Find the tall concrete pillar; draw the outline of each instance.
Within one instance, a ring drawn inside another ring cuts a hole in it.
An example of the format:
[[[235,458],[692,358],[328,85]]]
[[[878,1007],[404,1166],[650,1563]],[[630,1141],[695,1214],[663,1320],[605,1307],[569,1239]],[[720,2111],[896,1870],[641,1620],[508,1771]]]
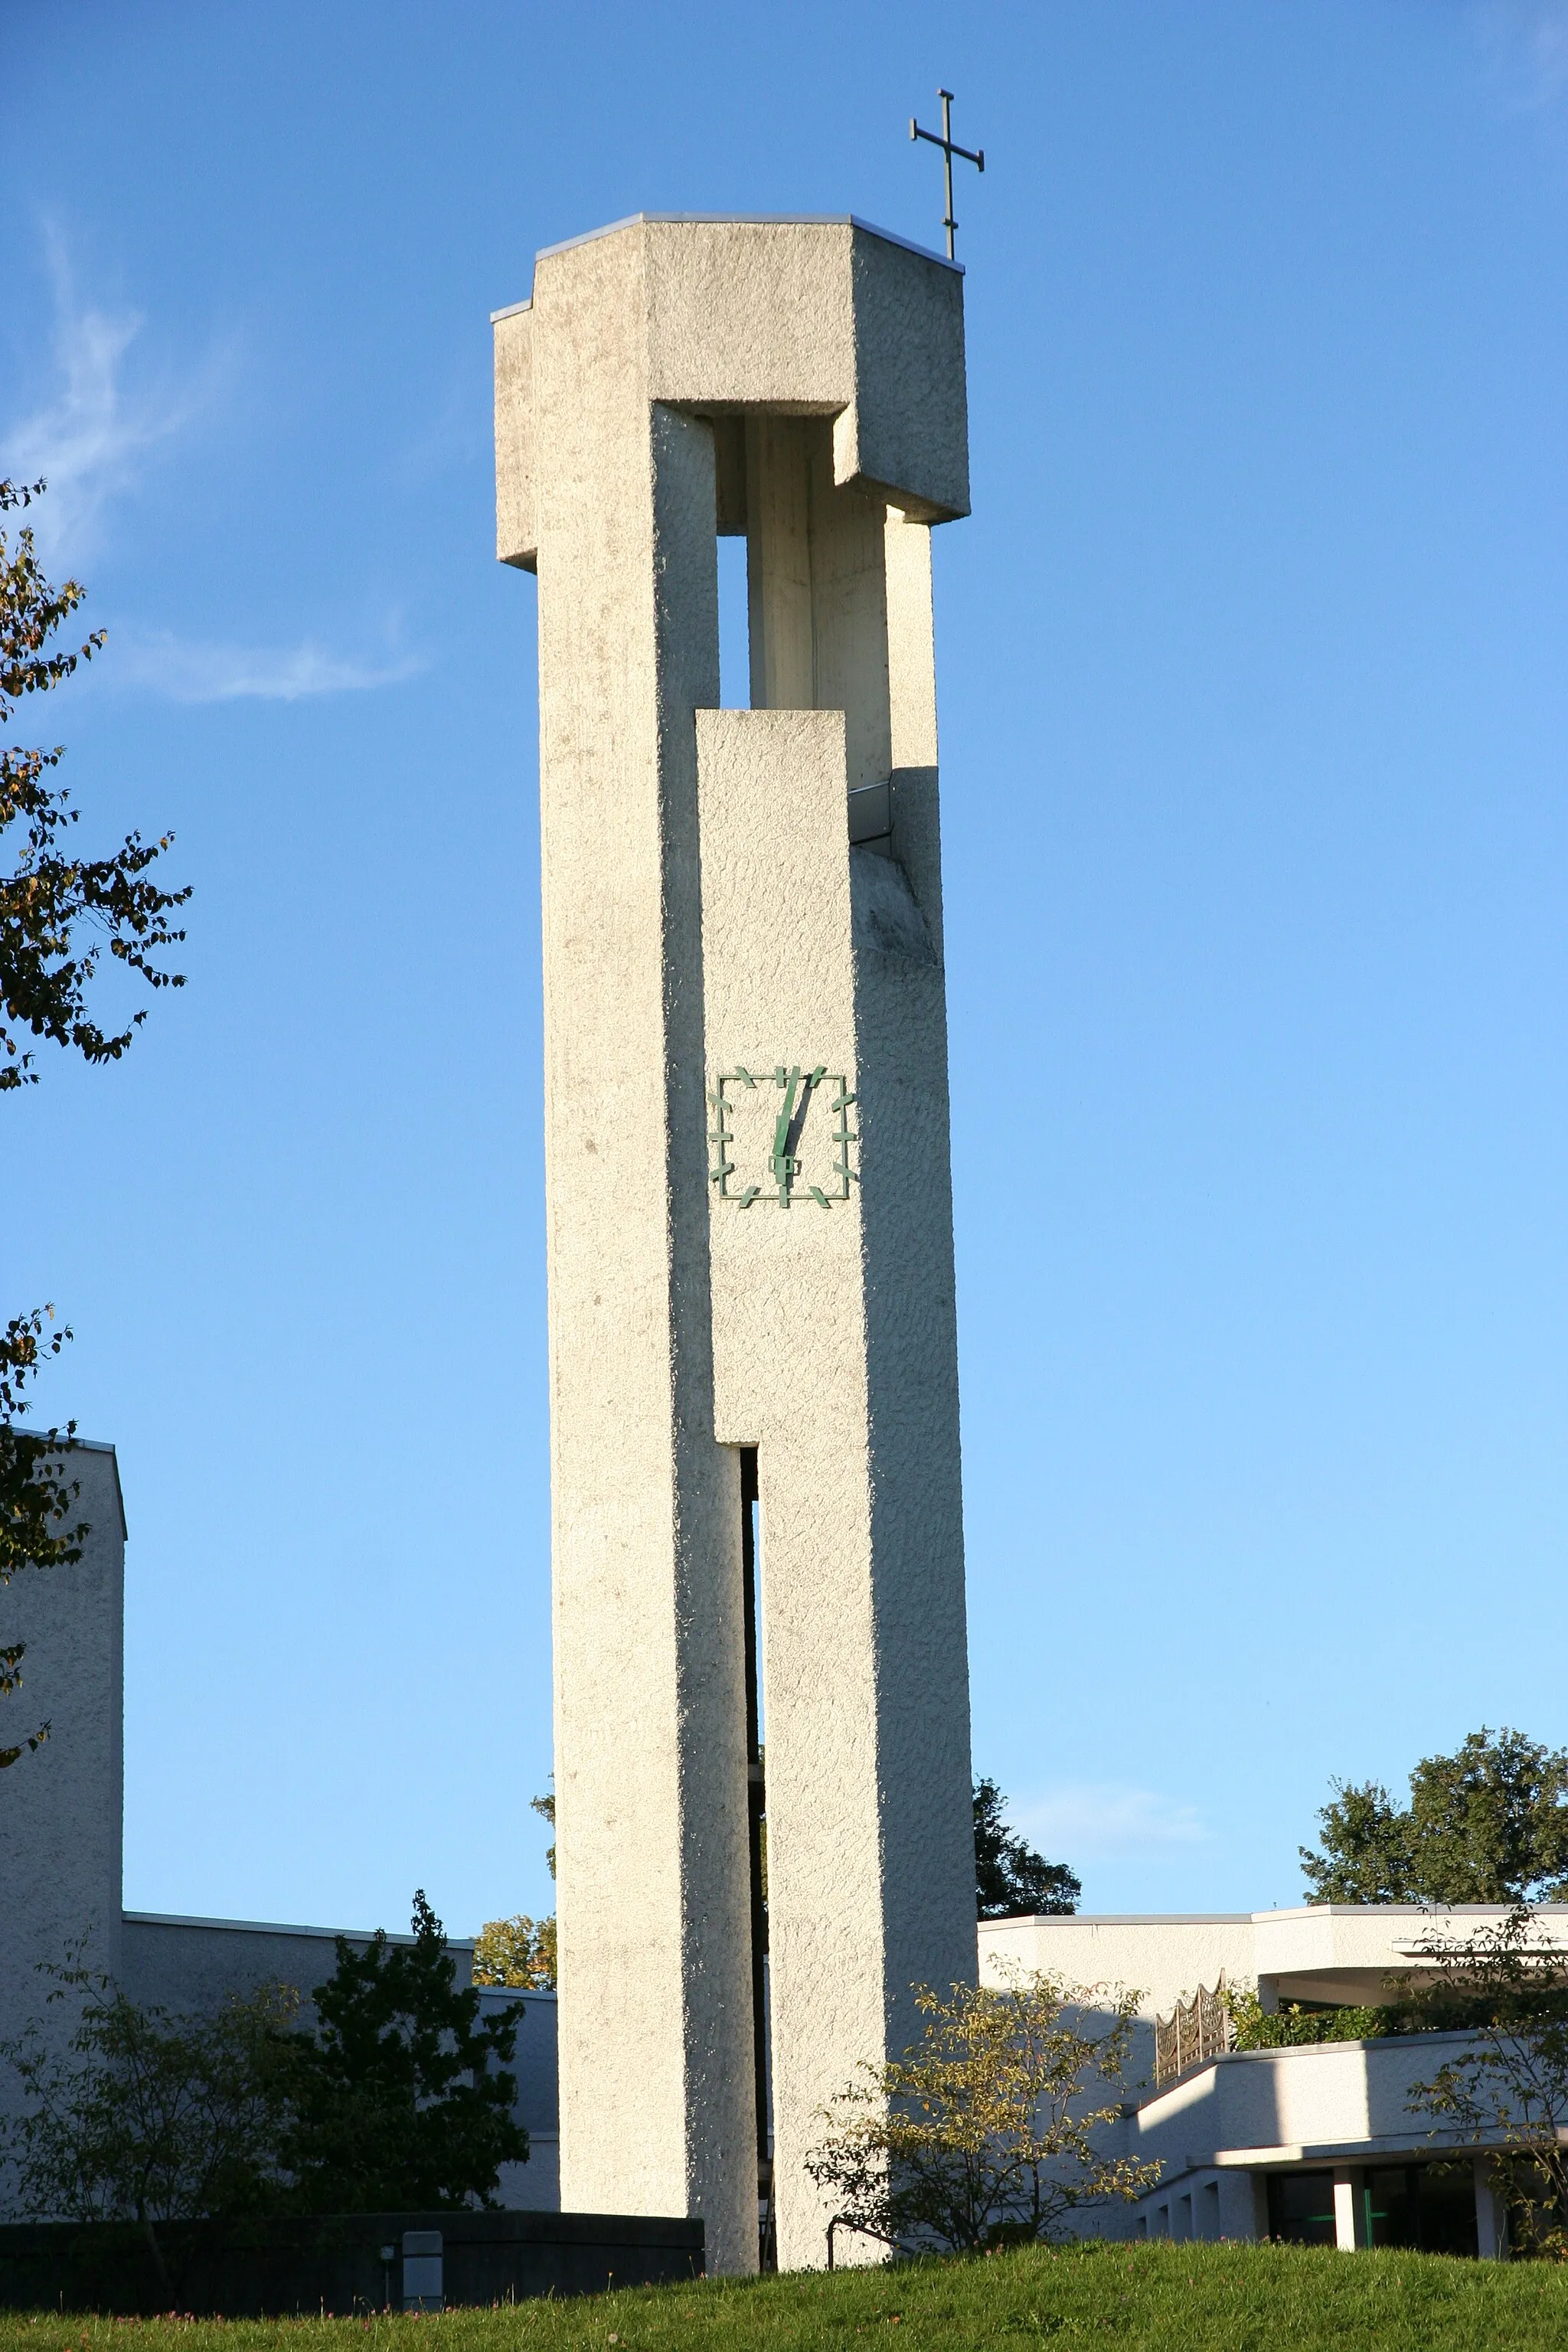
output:
[[[1478,2254],[1482,2259],[1506,2259],[1509,2252],[1508,2208],[1505,2197],[1498,2192],[1495,2177],[1495,2158],[1479,2154],[1473,2158],[1474,2192],[1477,2220]]]
[[[1335,2167],[1332,2177],[1332,2188],[1336,2248],[1352,2252],[1364,2239],[1364,2229],[1358,2221],[1358,2206],[1361,2202],[1362,2172],[1356,2168]]]
[[[563,2204],[574,2209],[702,2214],[714,2270],[756,2266],[758,2145],[748,1662],[759,1657],[765,1762],[774,2198],[781,2263],[822,2263],[827,2215],[805,2168],[826,2099],[913,2036],[912,1987],[973,1977],[974,1932],[929,527],[968,511],[961,273],[856,223],[637,219],[538,257],[531,302],[496,317],[499,554],[538,574],[553,1551]],[[747,536],[752,709],[719,709],[717,534]],[[749,1637],[747,1514],[754,1478],[762,1526],[756,1640]]]

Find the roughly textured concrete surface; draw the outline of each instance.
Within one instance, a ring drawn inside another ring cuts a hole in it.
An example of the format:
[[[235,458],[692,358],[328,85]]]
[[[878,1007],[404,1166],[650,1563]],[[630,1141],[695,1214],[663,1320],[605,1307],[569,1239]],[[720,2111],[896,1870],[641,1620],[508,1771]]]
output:
[[[780,2258],[787,2267],[823,2260],[827,2216],[803,2161],[821,2132],[819,2112],[867,2058],[876,2061],[914,2038],[913,1984],[949,1984],[974,1967],[968,1731],[942,984],[928,927],[896,862],[847,845],[843,718],[837,711],[699,711],[709,1068],[772,1071],[780,1062],[849,1074],[860,1179],[847,1205],[710,1203],[717,1435],[760,1448],[773,2102]]]
[[[44,2009],[50,1980],[37,1970],[63,1965],[82,1937],[81,1958],[92,1969],[117,1974],[121,1964],[121,1906],[124,1520],[115,1453],[110,1445],[82,1444],[68,1456],[68,1473],[81,1486],[75,1510],[91,1528],[78,1566],[23,1570],[0,1593],[0,1644],[26,1642],[22,1687],[0,1704],[0,1745],[14,1746],[47,1720],[49,1739],[0,1774],[0,2036],[14,2036],[34,2019],[44,2020],[61,2046],[75,2024],[68,2003]],[[0,2113],[13,2102],[9,2068],[0,2071]]]
[[[757,2263],[739,1447],[760,1448],[778,2252],[786,2266],[824,2261],[826,2215],[803,2166],[824,2100],[910,2037],[911,1985],[973,1973],[974,1940],[928,521],[967,509],[960,276],[854,224],[636,221],[539,258],[531,308],[497,318],[498,552],[538,572],[559,1880],[562,2198],[579,2210],[703,2214],[713,2270]],[[826,1065],[858,1093],[859,1179],[848,1202],[740,1207],[709,1183],[709,1096],[720,1069]],[[716,531],[747,529],[754,710],[719,711]],[[888,784],[890,835],[850,854],[847,792]]]

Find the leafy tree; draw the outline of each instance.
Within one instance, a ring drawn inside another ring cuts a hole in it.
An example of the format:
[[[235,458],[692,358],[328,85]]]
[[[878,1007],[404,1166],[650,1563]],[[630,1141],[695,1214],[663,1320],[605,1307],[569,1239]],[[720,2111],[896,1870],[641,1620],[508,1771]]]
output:
[[[78,2005],[78,2024],[63,2053],[43,2019],[3,2050],[16,2069],[26,2105],[11,2126],[9,2154],[19,2210],[41,2218],[137,2221],[148,2230],[167,2220],[265,2210],[279,2203],[285,2185],[279,2158],[297,2070],[299,1995],[281,1986],[267,1987],[247,1999],[231,1998],[209,2017],[174,2016],[160,2007],[133,2004],[110,1979],[73,1961],[44,1971],[55,1979],[46,2002]]]
[[[1380,1784],[1333,1783],[1333,1799],[1321,1812],[1322,1851],[1300,1849],[1310,1902],[1480,1904],[1558,1899],[1568,1888],[1568,1751],[1552,1750],[1508,1727],[1494,1734],[1486,1727],[1469,1735],[1453,1755],[1424,1758],[1410,1775],[1410,1803],[1401,1808]]]
[[[552,1833],[552,1842],[546,1851],[546,1860],[552,1880],[556,1874],[556,1849],[553,1838],[555,1824],[555,1796],[552,1793],[535,1796],[530,1800],[531,1808],[547,1822]]]
[[[1073,1914],[1082,1892],[1079,1878],[1065,1864],[1048,1863],[1009,1827],[1003,1816],[1006,1801],[994,1780],[977,1779],[973,1792],[977,1907],[980,1919],[1037,1915]]]
[[[1411,2004],[1430,2029],[1465,2028],[1473,2038],[1468,2048],[1443,2063],[1430,2082],[1414,2085],[1412,2105],[1438,2116],[1466,2138],[1494,2149],[1494,2178],[1509,2203],[1512,2241],[1524,2251],[1568,2259],[1568,1979],[1557,1930],[1538,1920],[1531,1906],[1516,1902],[1503,1922],[1479,1922],[1462,1932],[1436,1925],[1417,1950],[1427,1979],[1411,1991]]]
[[[79,1482],[67,1475],[64,1459],[75,1436],[76,1423],[41,1433],[16,1430],[15,1421],[31,1408],[25,1391],[43,1359],[56,1357],[71,1335],[68,1329],[48,1330],[54,1309],[47,1307],[13,1318],[0,1335],[0,1587],[24,1566],[75,1565],[81,1558],[88,1523],[64,1524],[79,1493]],[[25,1643],[0,1645],[0,1698],[21,1686]],[[34,1751],[48,1738],[50,1725],[46,1721],[17,1743],[0,1747],[0,1770],[15,1764],[24,1753]]]
[[[121,1057],[146,1015],[139,1008],[122,1029],[101,1026],[94,1010],[94,982],[104,945],[115,961],[153,989],[184,984],[160,959],[185,936],[169,919],[191,892],[163,890],[147,873],[174,836],[145,845],[135,831],[109,856],[89,860],[72,854],[70,831],[79,814],[55,777],[63,748],[0,746],[0,835],[14,834],[7,870],[0,870],[0,1092],[37,1082],[33,1052],[19,1042],[28,1033],[100,1065]],[[68,1473],[75,1426],[24,1433],[14,1424],[30,1407],[24,1391],[45,1357],[58,1355],[69,1328],[45,1335],[52,1307],[15,1315],[0,1334],[0,1586],[23,1566],[62,1566],[79,1560],[86,1523],[67,1524],[80,1486]],[[0,725],[8,724],[23,698],[57,688],[103,645],[103,632],[95,631],[73,652],[50,646],[85,598],[79,583],[49,583],[37,562],[32,529],[24,525],[13,545],[0,529]],[[0,515],[28,508],[46,486],[0,480]],[[0,1648],[0,1698],[17,1688],[25,1644]],[[19,1743],[0,1748],[2,1769],[48,1736],[46,1723]]]
[[[1121,2092],[1139,1995],[1120,1987],[1073,1987],[1044,1972],[989,1987],[955,1986],[949,2000],[924,1987],[915,1996],[925,2023],[921,2042],[884,2067],[867,2066],[828,2111],[829,2132],[807,2158],[807,2170],[837,2204],[835,2224],[905,2252],[982,2249],[1051,2238],[1071,2210],[1113,2197],[1131,2200],[1158,2180],[1160,2165],[1105,2155],[1093,2145],[1093,2133],[1121,2115],[1121,2097],[1089,2105],[1099,2084]],[[1110,2019],[1100,2033],[1086,2030],[1081,2018],[1090,2010]]]
[[[391,1947],[383,1930],[362,1953],[337,1938],[335,1973],[311,1995],[320,2026],[316,2039],[302,2045],[295,2118],[283,2151],[294,2184],[290,2200],[299,2210],[325,2212],[459,2208],[468,2203],[493,2204],[500,2163],[528,2159],[528,2137],[510,2116],[517,2087],[507,2068],[515,2049],[515,2017],[510,2014],[480,2020],[479,1992],[458,1985],[442,1927],[420,1890],[414,1899],[412,1947]]]
[[[552,1916],[535,1921],[523,1914],[485,1923],[476,1941],[472,1979],[477,1983],[554,1990],[557,1984],[556,1920]],[[534,1796],[530,1801],[531,1809],[554,1831],[555,1801],[552,1793]],[[553,1840],[544,1855],[552,1879],[556,1870],[556,1853]]]
[[[391,1947],[383,1932],[361,1953],[339,1937],[335,1974],[313,1994],[318,2031],[299,2028],[300,1994],[281,1985],[226,2000],[211,2017],[177,2016],[130,2001],[110,1979],[71,1961],[55,1969],[44,2019],[0,2052],[15,2067],[25,2099],[6,2149],[22,2210],[44,2217],[140,2221],[168,2285],[154,2225],[165,2221],[250,2212],[423,2210],[492,2202],[500,2163],[528,2159],[528,2136],[511,2121],[515,2013],[480,2021],[479,1993],[459,1987],[443,1931],[421,1892],[415,1896],[413,1947]],[[61,2000],[77,2004],[79,2022],[63,2056],[47,2029],[47,2008]]]
[[[554,1990],[556,1985],[556,1925],[553,1916],[536,1922],[522,1914],[484,1924],[475,1943],[472,1976],[476,1984]]]
[[[1415,1868],[1409,1814],[1398,1808],[1381,1783],[1353,1785],[1335,1780],[1331,1803],[1320,1811],[1324,1852],[1320,1855],[1300,1848],[1310,1903],[1373,1904],[1413,1901]]]
[[[113,959],[154,989],[184,984],[156,960],[184,937],[167,919],[191,891],[166,892],[146,872],[171,844],[172,834],[149,845],[133,831],[110,857],[88,861],[70,854],[69,829],[79,818],[68,792],[52,780],[64,747],[0,749],[0,833],[18,824],[25,829],[14,870],[0,881],[0,1091],[37,1082],[31,1050],[18,1051],[18,1030],[77,1050],[91,1064],[120,1059],[147,1014],[142,1008],[121,1031],[104,1030],[93,1016],[89,995],[105,942]],[[49,640],[83,602],[86,591],[74,580],[55,587],[37,565],[31,528],[22,528],[14,552],[0,530],[0,722],[9,721],[22,698],[57,687],[103,646],[104,632],[94,631],[75,653],[49,649]],[[0,512],[27,508],[46,485],[18,486],[0,481]]]

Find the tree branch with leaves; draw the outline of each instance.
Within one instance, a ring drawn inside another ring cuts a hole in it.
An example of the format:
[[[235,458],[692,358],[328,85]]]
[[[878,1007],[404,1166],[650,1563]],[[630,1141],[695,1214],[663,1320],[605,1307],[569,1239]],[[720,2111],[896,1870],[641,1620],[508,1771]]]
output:
[[[0,1586],[5,1585],[21,1567],[69,1566],[80,1560],[88,1523],[66,1524],[79,1493],[79,1482],[68,1476],[65,1458],[75,1438],[75,1422],[61,1429],[24,1433],[15,1427],[15,1419],[30,1410],[25,1389],[43,1360],[58,1355],[70,1329],[52,1329],[53,1308],[47,1307],[13,1318],[0,1335]],[[11,1696],[21,1685],[25,1643],[0,1645],[0,1697]],[[0,1769],[7,1768],[47,1739],[50,1725],[46,1721],[18,1743],[0,1747]]]
[[[294,2123],[284,2150],[295,2208],[308,2211],[414,2210],[493,2204],[501,2164],[528,2160],[529,2136],[511,2117],[517,2085],[510,2066],[521,2005],[484,2017],[478,1991],[459,1984],[443,1927],[421,1891],[415,1892],[412,1942],[394,1946],[381,1930],[359,1952],[339,1937],[334,1976],[312,1993],[318,2032],[302,2053]]]
[[[1411,2108],[1435,2116],[1451,2132],[1493,2153],[1498,2185],[1509,2202],[1513,2242],[1527,2251],[1568,2259],[1568,1962],[1558,1928],[1529,1905],[1517,1902],[1502,1920],[1483,1920],[1463,1927],[1435,1919],[1414,1956],[1425,1965],[1408,1997],[1416,2022],[1429,2031],[1467,2031],[1471,2045],[1443,2061],[1430,2081],[1413,2085]]]
[[[298,1994],[280,1985],[226,1999],[210,2016],[182,2016],[132,2001],[110,1979],[84,1966],[79,1953],[43,1972],[51,1981],[43,2017],[0,2052],[14,2065],[24,2105],[10,2125],[6,2152],[16,2173],[12,2200],[24,2213],[80,2221],[132,2221],[148,2229],[163,2221],[273,2210],[281,2200],[285,2178],[276,2153],[291,2107],[299,2068]],[[47,2011],[58,2003],[76,2009],[77,2023],[64,2052],[47,2029]]]
[[[154,990],[184,983],[162,960],[185,935],[170,921],[191,890],[166,890],[149,873],[174,836],[148,844],[134,831],[110,856],[88,859],[72,853],[79,811],[56,776],[64,747],[0,745],[0,836],[7,836],[8,868],[0,871],[0,1091],[15,1091],[39,1079],[28,1036],[79,1053],[90,1066],[119,1060],[147,1015],[142,1006],[121,1027],[101,1025],[92,1003],[102,953]],[[31,1407],[26,1387],[71,1335],[47,1306],[13,1316],[0,1335],[0,1586],[23,1568],[67,1567],[79,1561],[89,1526],[69,1518],[80,1490],[68,1467],[77,1424],[31,1432],[16,1426]],[[104,632],[94,631],[72,651],[52,642],[83,603],[86,591],[74,580],[53,585],[39,566],[31,526],[23,526],[14,540],[0,527],[0,726],[8,726],[25,698],[56,688],[102,647]],[[0,1698],[21,1685],[25,1643],[0,1644]],[[46,486],[0,480],[0,516],[29,508]],[[47,1721],[20,1741],[0,1748],[0,1769],[11,1766],[49,1736]]]
[[[980,2250],[1052,2238],[1071,2210],[1113,2198],[1132,2200],[1158,2181],[1160,2165],[1105,2154],[1096,2135],[1118,2118],[1139,1995],[1120,1986],[1077,1987],[1042,1971],[1014,1975],[999,1985],[916,1990],[916,2007],[925,2021],[921,2042],[880,2068],[868,2064],[826,2113],[827,2132],[806,2160],[808,2172],[836,2206],[836,2224],[901,2252]]]
[[[0,748],[0,834],[23,828],[15,865],[0,880],[0,1092],[37,1082],[35,1055],[20,1045],[20,1032],[79,1051],[90,1065],[120,1059],[147,1015],[143,1006],[118,1031],[100,1026],[89,999],[103,950],[154,990],[184,985],[184,975],[165,970],[160,957],[185,936],[170,923],[171,913],[189,898],[190,888],[165,891],[148,871],[171,845],[172,834],[148,844],[133,830],[112,855],[93,860],[71,854],[71,829],[80,818],[68,791],[53,780],[65,747]],[[50,584],[38,565],[31,527],[21,528],[14,549],[0,530],[0,724],[8,724],[23,698],[54,689],[103,646],[104,632],[93,631],[74,652],[51,648],[49,641],[83,603],[86,592],[77,581]],[[46,488],[42,481],[24,486],[0,480],[0,513],[28,507]]]
[[[1082,1892],[1079,1877],[1066,1864],[1048,1862],[1005,1821],[1005,1809],[1008,1801],[994,1780],[982,1776],[973,1782],[973,1811],[975,1859],[977,1917],[986,1919],[1027,1916],[1058,1916],[1073,1914]]]
[[[471,1981],[476,1985],[554,1990],[557,1983],[556,1921],[553,1916],[536,1920],[523,1914],[485,1922],[475,1940]]]
[[[1321,1852],[1300,1849],[1310,1903],[1502,1904],[1559,1900],[1568,1889],[1568,1751],[1552,1749],[1514,1729],[1482,1727],[1468,1736],[1453,1754],[1423,1758],[1410,1774],[1410,1802],[1402,1807],[1380,1783],[1333,1783],[1331,1803],[1321,1811]]]
[[[557,1985],[557,1927],[554,1915],[536,1920],[526,1915],[519,1914],[484,1923],[475,1942],[472,1978],[473,1983],[553,1990]],[[544,1856],[552,1879],[555,1875],[556,1850],[553,1841],[556,1802],[552,1792],[531,1797],[531,1809],[550,1825],[553,1839]]]

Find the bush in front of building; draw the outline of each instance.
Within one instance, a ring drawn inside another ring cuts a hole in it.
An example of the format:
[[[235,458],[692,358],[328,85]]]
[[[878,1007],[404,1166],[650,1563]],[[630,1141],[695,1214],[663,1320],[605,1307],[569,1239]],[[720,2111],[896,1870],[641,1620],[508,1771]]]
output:
[[[1074,1986],[1046,1972],[1017,1973],[1000,1985],[954,1986],[949,1998],[920,1987],[914,1998],[924,2024],[921,2040],[890,2063],[867,2066],[827,2111],[828,2132],[807,2159],[807,2170],[837,2205],[833,2229],[876,2240],[896,2252],[979,2251],[1055,2237],[1073,2209],[1111,2199],[1134,2200],[1158,2180],[1161,2165],[1104,2153],[1096,2133],[1119,2116],[1139,1994],[1121,1986]]]

